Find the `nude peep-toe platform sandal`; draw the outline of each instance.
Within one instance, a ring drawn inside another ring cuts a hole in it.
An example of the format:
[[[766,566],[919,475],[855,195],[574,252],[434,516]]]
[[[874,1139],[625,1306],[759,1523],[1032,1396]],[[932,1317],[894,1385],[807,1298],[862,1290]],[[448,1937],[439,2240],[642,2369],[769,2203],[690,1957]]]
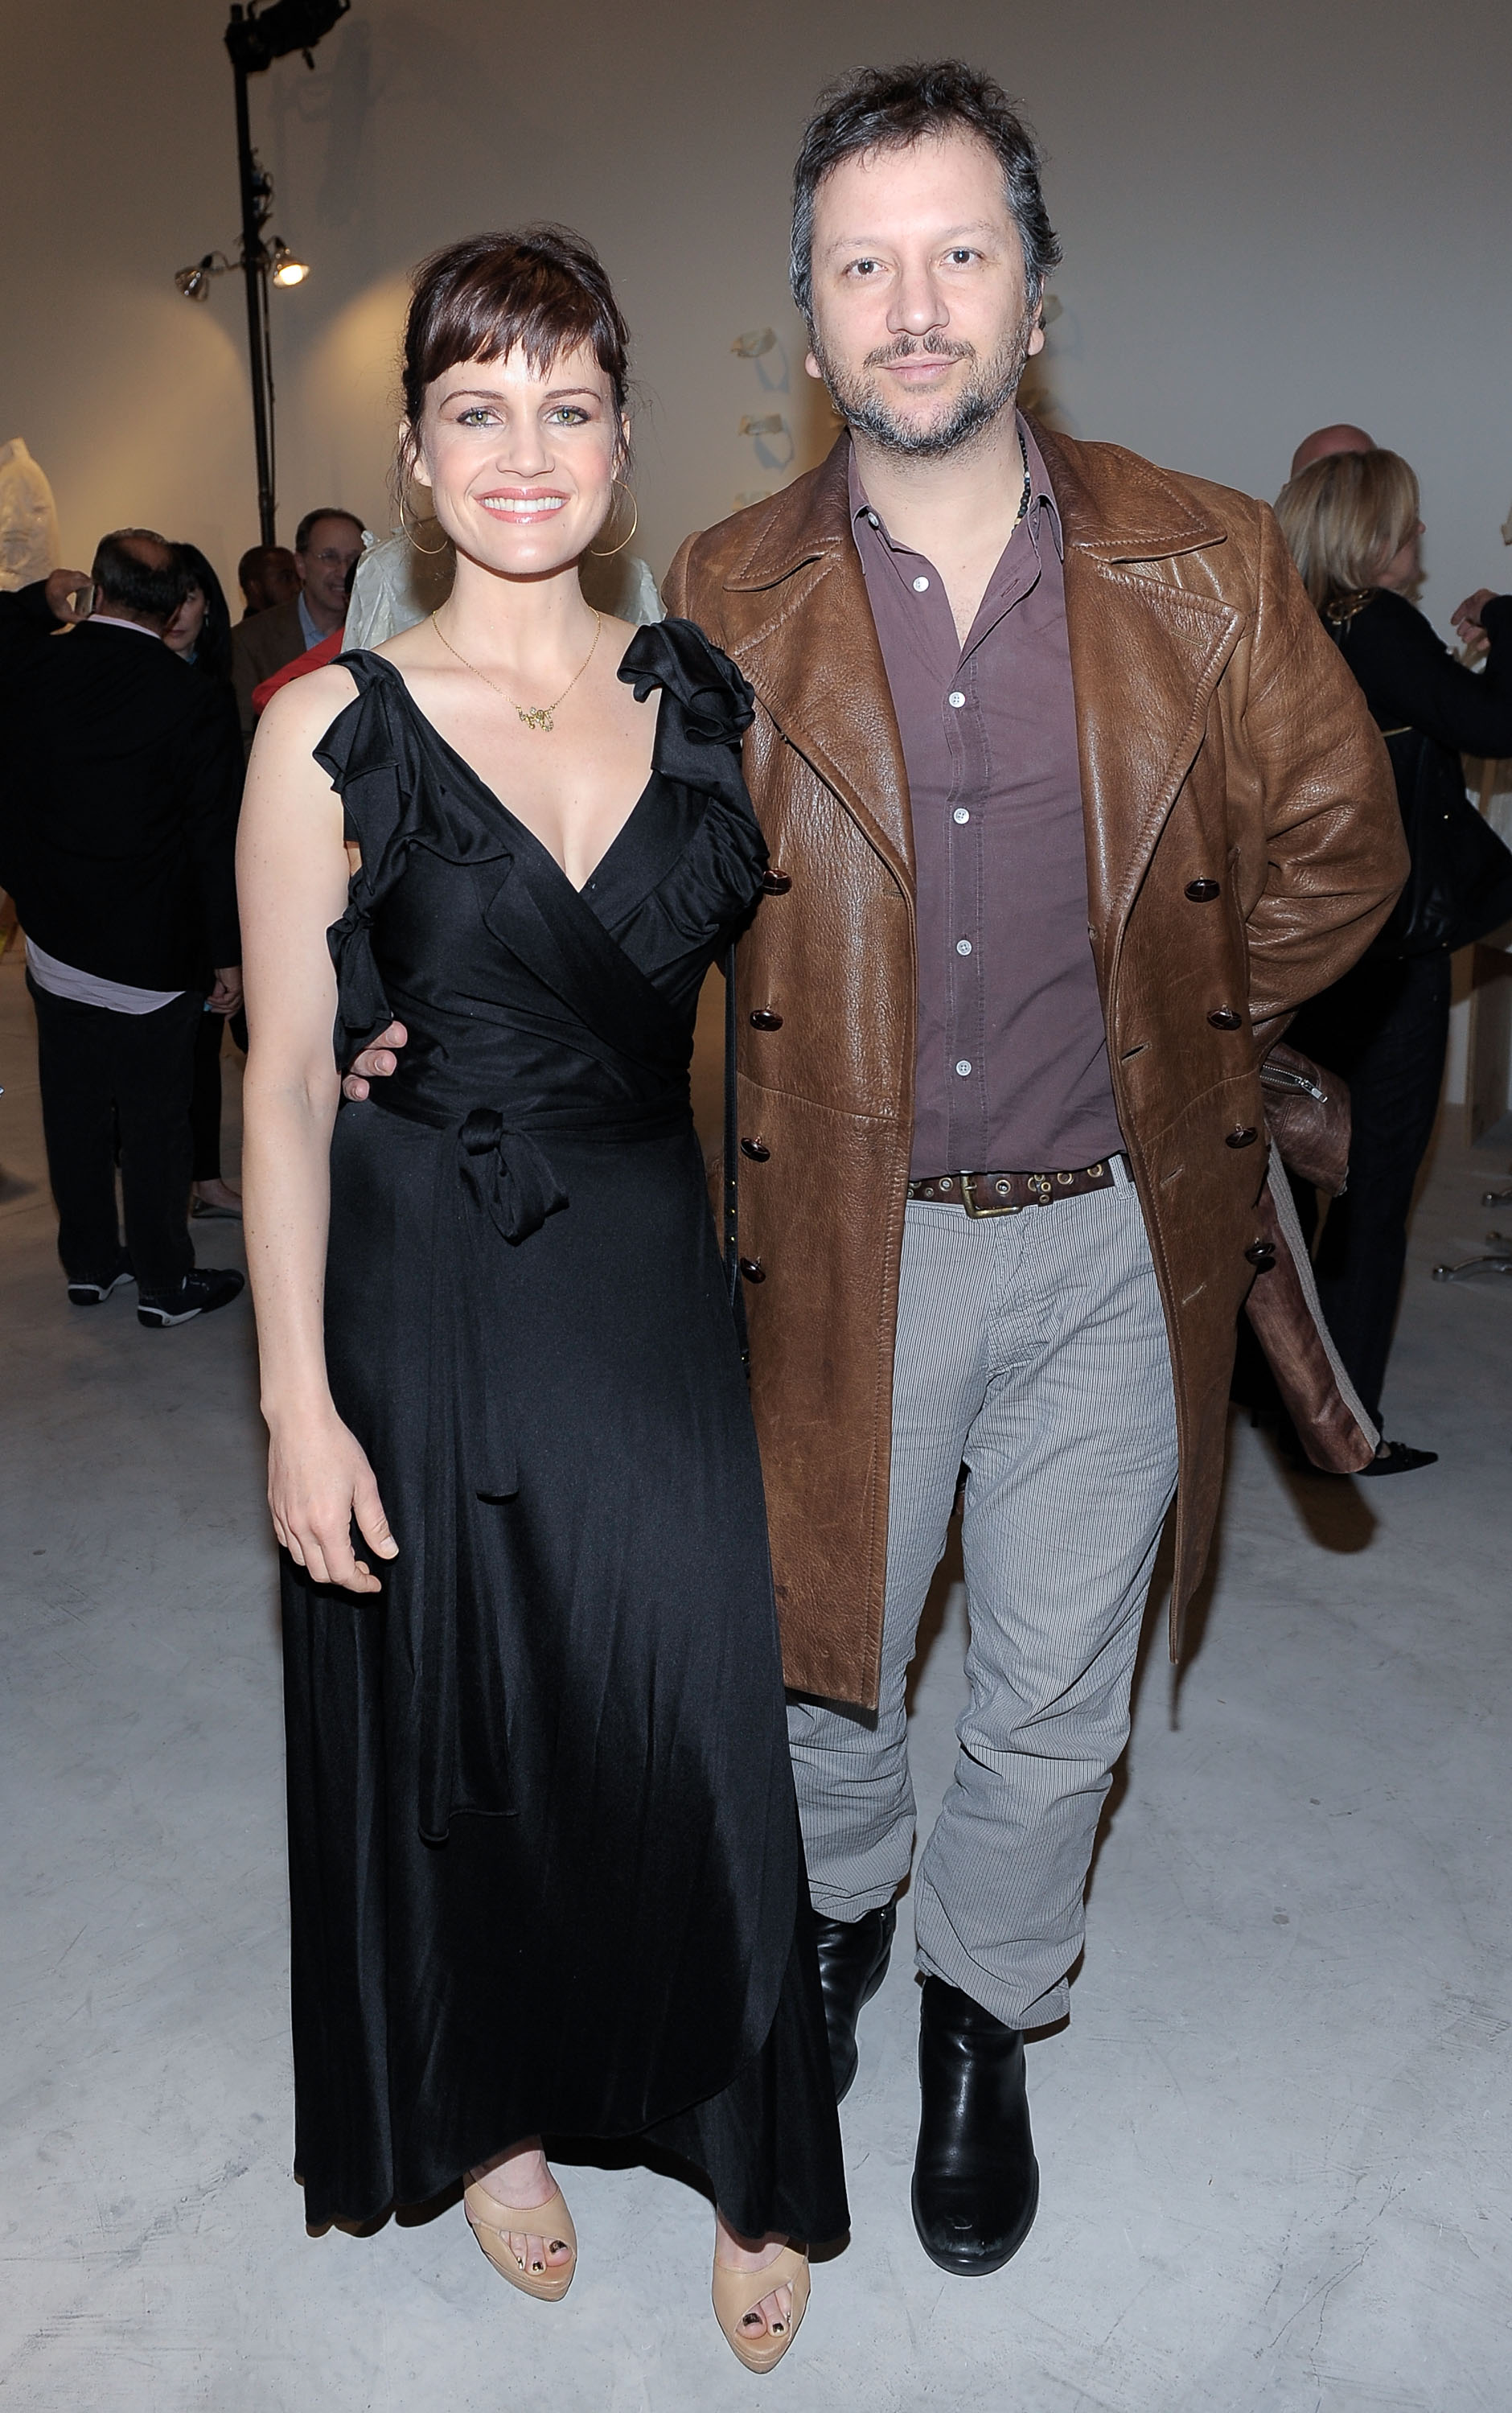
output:
[[[546,2302],[559,2302],[570,2286],[577,2265],[577,2241],[571,2217],[558,2187],[543,2204],[524,2209],[502,2205],[476,2182],[465,2187],[464,2210],[483,2252],[495,2269],[513,2286],[533,2298]],[[540,2234],[548,2245],[559,2242],[571,2248],[571,2258],[565,2266],[548,2267],[539,2274],[525,2269],[510,2247],[509,2236],[511,2229],[516,2235]]]
[[[807,2256],[786,2246],[770,2264],[759,2271],[743,2273],[715,2261],[711,2297],[717,2320],[734,2353],[746,2368],[760,2375],[772,2370],[786,2352],[803,2318],[809,2294],[809,2267]],[[778,2338],[763,2332],[759,2341],[742,2332],[742,2318],[782,2285],[792,2287],[793,2310],[785,2333]]]

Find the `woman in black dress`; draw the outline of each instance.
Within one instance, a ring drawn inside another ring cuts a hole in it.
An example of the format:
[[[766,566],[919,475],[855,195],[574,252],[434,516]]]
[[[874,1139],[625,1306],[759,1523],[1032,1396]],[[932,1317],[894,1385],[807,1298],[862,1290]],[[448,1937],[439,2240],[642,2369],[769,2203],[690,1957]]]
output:
[[[1503,885],[1483,896],[1445,894],[1442,869],[1421,859],[1448,816],[1467,812],[1460,752],[1497,757],[1512,752],[1512,600],[1483,590],[1458,609],[1456,624],[1484,633],[1490,658],[1479,674],[1456,660],[1411,599],[1422,581],[1417,480],[1407,463],[1385,449],[1323,457],[1292,481],[1278,498],[1277,514],[1309,593],[1357,680],[1389,749],[1415,866],[1393,917],[1351,972],[1302,1009],[1288,1036],[1297,1046],[1349,1082],[1353,1121],[1348,1189],[1330,1205],[1315,1261],[1320,1301],[1332,1337],[1367,1411],[1376,1424],[1403,1275],[1411,1200],[1436,1116],[1447,1045],[1451,949],[1494,926],[1512,907]],[[1434,1463],[1437,1454],[1383,1439],[1367,1474],[1394,1474]],[[1309,1238],[1316,1221],[1316,1194],[1307,1190],[1297,1199]]]
[[[749,690],[689,622],[633,631],[585,604],[576,565],[624,528],[625,330],[599,262],[577,239],[551,229],[457,244],[419,272],[407,333],[405,468],[458,551],[454,591],[432,621],[317,672],[274,698],[259,730],[242,822],[243,914],[251,1027],[245,1182],[285,1621],[298,2163],[313,2223],[430,2198],[465,2172],[467,2216],[501,2273],[534,2296],[560,2297],[576,2265],[571,2219],[541,2151],[541,2132],[655,2139],[706,2173],[718,2202],[715,2311],[741,2360],[765,2370],[784,2352],[808,2300],[807,2241],[846,2227],[838,2135],[788,1754],[759,1464],[688,1099],[694,1004],[707,966],[759,896],[765,856],[739,768]],[[396,1016],[408,1034],[396,1076],[338,1114],[337,1065]]]

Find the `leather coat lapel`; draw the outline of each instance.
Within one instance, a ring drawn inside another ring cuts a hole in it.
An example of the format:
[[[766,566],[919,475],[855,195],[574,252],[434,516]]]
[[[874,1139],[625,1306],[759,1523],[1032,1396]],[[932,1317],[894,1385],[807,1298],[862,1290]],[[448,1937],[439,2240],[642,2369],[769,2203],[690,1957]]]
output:
[[[1101,969],[1107,972],[1115,936],[1137,890],[1174,798],[1202,739],[1208,703],[1243,625],[1242,615],[1215,594],[1162,570],[1161,565],[1226,540],[1222,526],[1203,514],[1191,494],[1149,464],[1111,448],[1081,446],[1035,425],[1061,518],[1066,546],[1066,602],[1086,817],[1090,907]],[[780,495],[724,581],[730,647],[778,728],[835,792],[911,894],[914,883],[912,836],[900,738],[849,516],[846,437],[841,437],[822,467]]]
[[[901,743],[861,565],[849,524],[847,437],[841,437],[820,469],[779,496],[748,553],[725,577],[729,647],[778,730],[837,794],[911,895],[914,881],[912,836]]]
[[[1104,983],[1117,937],[1142,881],[1166,816],[1202,740],[1209,701],[1243,625],[1242,615],[1216,595],[1181,583],[1154,566],[1227,540],[1221,526],[1204,517],[1191,496],[1149,464],[1108,448],[1084,448],[1036,425],[1064,530],[1066,610],[1077,721],[1087,840],[1090,915]]]

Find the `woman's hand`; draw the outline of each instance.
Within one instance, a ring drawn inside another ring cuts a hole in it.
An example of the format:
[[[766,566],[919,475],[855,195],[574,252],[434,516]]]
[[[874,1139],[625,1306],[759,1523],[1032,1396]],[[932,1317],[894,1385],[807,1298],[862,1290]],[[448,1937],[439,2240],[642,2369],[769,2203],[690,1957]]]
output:
[[[1462,644],[1474,654],[1485,651],[1489,644],[1481,623],[1481,614],[1486,604],[1496,599],[1494,591],[1487,588],[1477,590],[1458,606],[1451,615],[1451,622]]]
[[[382,1588],[367,1562],[354,1556],[349,1532],[353,1519],[377,1558],[391,1561],[397,1553],[370,1464],[359,1443],[329,1405],[323,1411],[270,1422],[269,1503],[277,1540],[318,1583],[337,1585],[359,1593],[375,1593]]]

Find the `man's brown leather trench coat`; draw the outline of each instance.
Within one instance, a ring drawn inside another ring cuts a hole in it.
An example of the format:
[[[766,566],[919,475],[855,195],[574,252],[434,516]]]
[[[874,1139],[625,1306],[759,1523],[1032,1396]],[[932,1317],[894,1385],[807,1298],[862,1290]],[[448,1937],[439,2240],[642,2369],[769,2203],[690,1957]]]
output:
[[[1259,1210],[1267,1161],[1258,1063],[1291,1013],[1349,968],[1385,919],[1407,867],[1389,762],[1356,685],[1309,602],[1268,509],[1237,493],[1036,427],[1064,529],[1066,602],[1084,793],[1090,934],[1106,1024],[1114,1092],[1164,1302],[1175,1383],[1180,1460],[1171,1636],[1204,1569],[1219,1500],[1237,1317],[1255,1272],[1245,1252],[1268,1233]],[[765,896],[737,955],[739,1129],[763,1153],[740,1162],[739,1250],[762,1277],[746,1284],[753,1402],[764,1474],[786,1677],[791,1687],[868,1708],[876,1702],[885,1575],[893,1358],[912,1113],[916,1006],[913,850],[901,746],[848,514],[846,437],[819,469],[683,546],[667,581],[668,610],[694,620],[739,664],[757,695],[745,767],[780,887]]]

